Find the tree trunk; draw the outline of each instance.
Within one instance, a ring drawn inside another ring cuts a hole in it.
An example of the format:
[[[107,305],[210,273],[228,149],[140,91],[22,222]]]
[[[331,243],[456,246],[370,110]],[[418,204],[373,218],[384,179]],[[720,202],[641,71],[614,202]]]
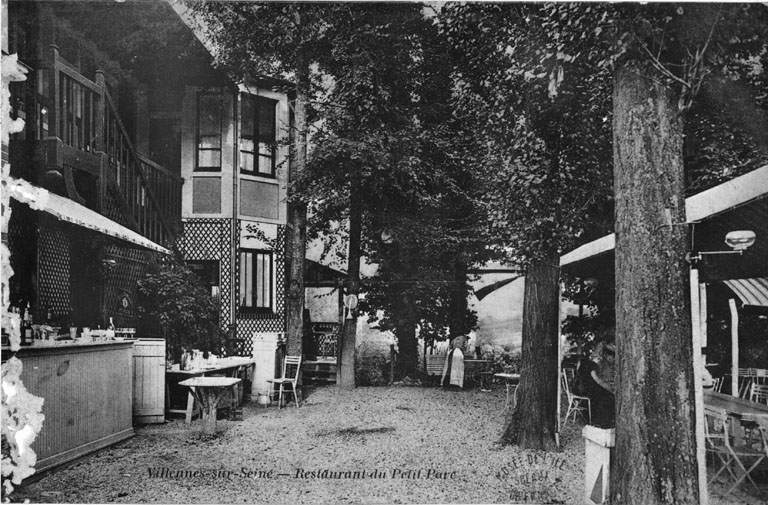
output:
[[[286,297],[286,329],[289,355],[302,355],[302,340],[304,328],[303,318],[305,294],[304,283],[304,260],[306,252],[306,221],[307,207],[304,201],[289,202],[289,221],[287,246],[289,250],[287,255],[289,259],[288,286]],[[295,108],[294,151],[294,162],[289,174],[290,184],[292,188],[300,179],[305,170],[307,154],[307,111],[309,100],[309,60],[304,49],[299,49],[296,67],[297,78]]]
[[[525,449],[553,451],[557,449],[555,435],[557,431],[557,405],[559,310],[559,255],[553,251],[540,260],[534,261],[528,269],[525,278],[522,337],[522,369],[517,395],[517,405],[504,434],[504,442],[516,444]]]
[[[465,265],[461,261],[457,260],[454,265],[453,277],[451,287],[449,325],[450,338],[455,338],[462,335],[467,335],[471,329],[468,323],[468,309],[466,283],[467,279],[467,270]]]
[[[416,315],[414,309],[414,305],[411,294],[405,291],[402,300],[402,306],[398,316],[398,323],[396,331],[396,335],[398,340],[398,372],[401,377],[411,376],[418,370],[418,349],[416,335]]]
[[[347,294],[359,296],[360,286],[360,268],[362,221],[362,205],[360,191],[360,181],[359,174],[354,174],[350,185],[349,236],[348,271],[347,278]],[[358,317],[358,311],[354,308],[351,318],[345,320],[340,353],[340,364],[337,384],[343,388],[355,388],[355,363],[356,333]]]
[[[685,222],[682,147],[683,120],[676,107],[677,98],[668,86],[649,76],[651,69],[630,61],[618,67],[614,77],[614,180],[616,200],[616,320],[617,368],[617,420],[614,470],[611,474],[611,503],[616,504],[698,504],[699,496],[696,452],[691,327],[688,305],[686,251],[686,227],[668,224]],[[665,209],[669,209],[670,220],[665,219]]]

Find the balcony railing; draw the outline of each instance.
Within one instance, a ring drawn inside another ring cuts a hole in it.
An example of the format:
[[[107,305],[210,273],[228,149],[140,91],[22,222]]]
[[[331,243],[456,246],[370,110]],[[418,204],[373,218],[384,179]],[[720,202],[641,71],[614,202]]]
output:
[[[16,92],[22,99],[16,101],[19,112],[28,121],[26,140],[44,141],[46,170],[55,165],[64,170],[70,197],[86,204],[86,199],[80,198],[72,181],[75,177],[69,171],[81,171],[97,179],[98,200],[93,206],[100,212],[111,217],[117,211],[130,227],[155,242],[166,244],[173,240],[181,210],[181,177],[138,153],[133,145],[117,111],[114,101],[105,83],[103,73],[97,72],[95,83],[82,75],[59,55],[56,46],[51,46],[51,58],[33,63],[32,77],[24,90]],[[111,212],[110,205],[118,208]]]

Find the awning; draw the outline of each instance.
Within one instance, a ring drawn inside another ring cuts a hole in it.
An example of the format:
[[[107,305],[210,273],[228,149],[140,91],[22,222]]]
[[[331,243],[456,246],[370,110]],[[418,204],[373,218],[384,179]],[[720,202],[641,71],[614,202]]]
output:
[[[699,223],[751,202],[764,200],[768,192],[768,165],[762,167],[712,188],[686,198],[686,219],[688,223]],[[561,256],[560,263],[561,267],[589,259],[612,251],[615,247],[615,234],[610,234],[579,247]],[[732,224],[744,226],[740,221]]]
[[[753,278],[749,279],[731,279],[723,281],[743,303],[745,305],[759,306],[768,307],[768,278]]]
[[[145,237],[76,202],[50,192],[42,188],[35,186],[24,180],[13,178],[8,178],[8,188],[12,197],[18,201],[27,204],[31,209],[45,212],[61,220],[99,232],[144,248],[166,254],[170,254],[169,250],[157,244]]]

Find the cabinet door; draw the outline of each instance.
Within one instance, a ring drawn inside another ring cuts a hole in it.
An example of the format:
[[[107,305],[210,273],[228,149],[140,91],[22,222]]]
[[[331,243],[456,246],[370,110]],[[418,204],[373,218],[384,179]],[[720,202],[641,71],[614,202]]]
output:
[[[140,339],[134,344],[133,363],[134,361],[133,382],[134,399],[133,406],[133,414],[134,422],[139,424],[154,423],[163,423],[165,419],[165,370],[166,348],[165,339]]]

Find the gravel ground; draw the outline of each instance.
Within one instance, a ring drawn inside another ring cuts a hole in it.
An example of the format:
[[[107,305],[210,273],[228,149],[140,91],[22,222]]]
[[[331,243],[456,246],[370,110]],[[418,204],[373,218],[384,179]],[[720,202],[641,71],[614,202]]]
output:
[[[433,503],[583,503],[583,442],[580,436],[581,426],[570,423],[563,433],[561,453],[540,453],[497,444],[503,425],[504,389],[484,392],[478,390],[454,391],[422,387],[360,388],[349,391],[325,386],[310,393],[301,408],[264,408],[251,404],[245,406],[243,422],[219,421],[216,435],[203,436],[198,420],[188,427],[180,420],[137,428],[137,436],[27,484],[11,496],[13,501],[29,500],[33,503]],[[766,503],[738,492],[735,498],[724,500],[713,494],[710,504]]]

